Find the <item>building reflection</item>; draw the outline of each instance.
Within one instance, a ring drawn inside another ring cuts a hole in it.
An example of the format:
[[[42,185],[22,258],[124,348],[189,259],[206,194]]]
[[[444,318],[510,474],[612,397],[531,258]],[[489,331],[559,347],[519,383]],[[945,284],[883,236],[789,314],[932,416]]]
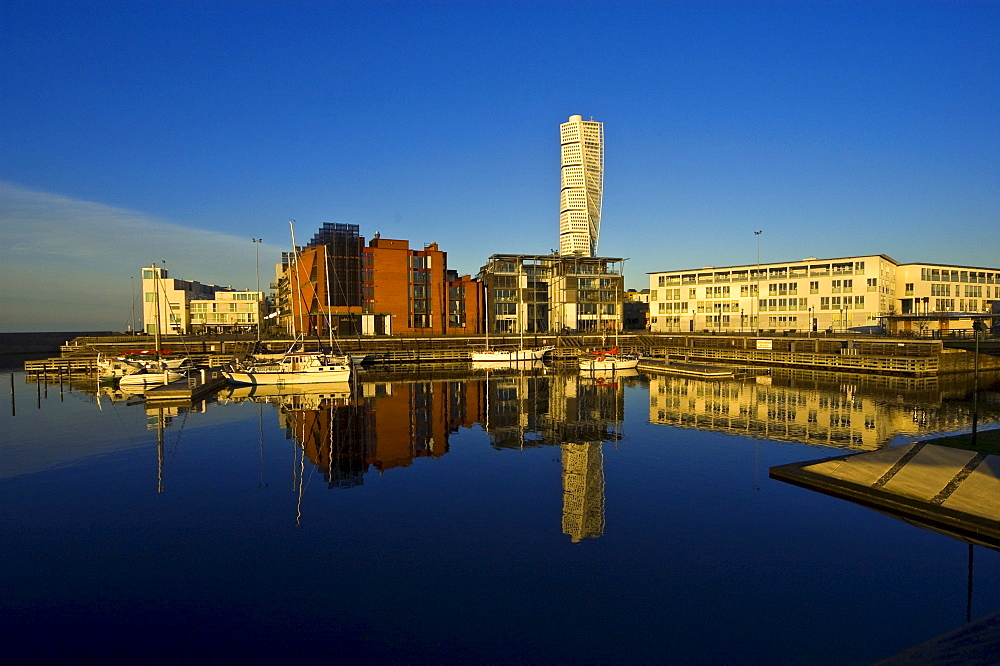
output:
[[[972,377],[967,375],[949,375],[921,378],[868,375],[849,375],[820,371],[773,369],[770,374],[731,380],[708,380],[662,375],[650,377],[650,423],[719,431],[748,436],[852,449],[871,450],[881,448],[898,436],[915,436],[929,432],[945,432],[968,428],[972,418]],[[1000,394],[994,391],[979,394],[979,419],[996,420],[1000,415]],[[985,378],[987,386],[1000,378],[994,374]]]
[[[638,381],[638,375],[602,377],[585,376],[576,373],[554,374],[544,368],[471,375],[442,372],[435,378],[416,380],[399,375],[364,374],[354,387],[348,384],[310,387],[260,387],[231,390],[226,399],[274,402],[286,436],[296,442],[305,460],[323,474],[329,488],[352,488],[363,484],[365,474],[409,466],[418,457],[438,458],[448,453],[451,434],[480,424],[495,450],[520,450],[528,447],[559,446],[561,451],[563,501],[562,530],[575,542],[604,534],[604,478],[602,445],[620,441],[626,383]]]
[[[559,446],[561,451],[563,500],[562,528],[575,544],[583,539],[600,537],[604,532],[605,488],[602,445],[606,442],[617,443],[621,438],[621,427],[624,411],[624,387],[628,381],[638,381],[638,372],[605,376],[590,376],[576,373],[556,374],[518,374],[493,376],[484,381],[483,424],[493,447],[499,449],[521,448],[533,446]]]
[[[379,472],[410,465],[417,457],[441,457],[448,451],[448,437],[460,427],[471,427],[475,421],[465,413],[468,389],[463,382],[444,380],[410,381],[361,381],[354,388],[348,383],[315,386],[251,387],[231,391],[228,398],[271,402],[277,405],[279,422],[289,439],[296,441],[308,461],[321,472],[330,488],[350,488],[363,484],[364,475],[373,470]]]

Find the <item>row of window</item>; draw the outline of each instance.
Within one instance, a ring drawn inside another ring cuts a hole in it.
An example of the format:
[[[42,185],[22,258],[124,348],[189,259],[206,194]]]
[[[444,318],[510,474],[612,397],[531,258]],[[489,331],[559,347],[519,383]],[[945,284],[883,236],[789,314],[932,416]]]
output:
[[[964,282],[988,284],[1000,284],[1000,274],[983,271],[973,271],[956,269],[934,268],[921,268],[921,280],[935,282]]]
[[[865,261],[850,262],[837,262],[804,266],[780,267],[699,273],[686,273],[658,276],[658,286],[669,286],[677,284],[687,284],[779,280],[791,277],[813,277],[862,274],[865,272]]]
[[[836,296],[832,297],[820,297],[820,310],[826,310],[831,309],[835,310],[844,309],[863,309],[865,305],[865,296],[854,296],[853,298],[849,296],[839,297]]]

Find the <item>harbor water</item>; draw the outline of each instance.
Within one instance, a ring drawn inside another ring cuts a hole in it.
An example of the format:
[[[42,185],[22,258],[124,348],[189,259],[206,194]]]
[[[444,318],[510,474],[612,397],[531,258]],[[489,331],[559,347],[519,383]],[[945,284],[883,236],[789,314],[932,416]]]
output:
[[[1000,610],[1000,553],[838,498],[769,479],[769,468],[968,431],[975,410],[980,430],[1000,428],[1000,384],[995,376],[981,376],[975,401],[970,377],[898,378],[788,371],[719,380],[659,376],[591,376],[541,367],[524,370],[364,370],[351,384],[230,390],[194,404],[157,404],[81,379],[37,385],[18,371],[9,372],[10,402],[0,417],[0,649],[6,663],[169,663],[217,660],[271,663],[302,658],[405,663],[873,663]]]

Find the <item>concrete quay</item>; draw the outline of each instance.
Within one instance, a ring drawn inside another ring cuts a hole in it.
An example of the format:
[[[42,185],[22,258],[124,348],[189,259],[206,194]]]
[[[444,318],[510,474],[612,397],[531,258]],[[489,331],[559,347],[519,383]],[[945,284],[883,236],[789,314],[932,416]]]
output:
[[[977,433],[976,444],[972,444],[970,434],[896,446],[874,451],[774,467],[768,472],[771,478],[852,501],[969,542],[1000,550],[1000,428]]]
[[[892,339],[879,337],[730,335],[629,333],[616,336],[576,333],[564,335],[525,335],[523,344],[530,347],[552,346],[548,357],[555,363],[574,361],[582,354],[615,346],[623,353],[687,364],[717,366],[751,366],[819,369],[838,372],[917,376],[971,372],[976,365],[976,354],[966,350],[948,348],[939,340]],[[376,336],[338,339],[335,345],[344,353],[364,353],[379,363],[403,363],[414,364],[469,361],[473,352],[487,347],[487,336]],[[27,373],[95,372],[97,355],[117,355],[125,351],[152,347],[153,341],[143,336],[111,336],[107,337],[80,337],[61,347],[61,358],[25,362]],[[192,339],[161,340],[161,349],[188,356],[198,364],[216,367],[252,350],[256,341],[246,338],[220,339],[199,337]],[[490,335],[488,341],[491,348],[517,348],[523,342],[519,335]],[[979,353],[978,366],[980,370],[1000,369],[1000,356]],[[260,343],[270,352],[285,351],[293,342],[289,340],[273,339]],[[306,349],[328,346],[330,342],[312,339],[299,342]]]

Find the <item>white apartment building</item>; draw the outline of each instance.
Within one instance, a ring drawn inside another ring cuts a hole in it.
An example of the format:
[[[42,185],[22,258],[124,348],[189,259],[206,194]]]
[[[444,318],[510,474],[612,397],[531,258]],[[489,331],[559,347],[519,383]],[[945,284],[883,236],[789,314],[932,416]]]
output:
[[[581,115],[572,115],[567,122],[560,125],[561,157],[560,234],[559,251],[560,255],[597,256],[601,222],[604,166],[604,143],[603,122],[584,121]]]
[[[896,331],[971,327],[971,316],[1000,311],[1000,269],[929,264],[901,264],[885,254],[872,255],[826,259],[809,258],[798,261],[669,271],[650,273],[650,330],[654,332],[832,331],[841,332],[852,328],[889,325]]]
[[[624,285],[623,258],[539,255],[494,254],[481,269],[477,278],[484,284],[487,326],[490,332],[535,334],[566,331],[597,332],[611,332],[621,329],[622,321]]]
[[[142,268],[143,310],[144,331],[150,335],[155,334],[158,325],[162,335],[177,335],[193,333],[255,331],[261,319],[266,301],[263,292],[234,290],[230,287],[222,287],[191,281],[170,278],[166,269],[155,266]]]

